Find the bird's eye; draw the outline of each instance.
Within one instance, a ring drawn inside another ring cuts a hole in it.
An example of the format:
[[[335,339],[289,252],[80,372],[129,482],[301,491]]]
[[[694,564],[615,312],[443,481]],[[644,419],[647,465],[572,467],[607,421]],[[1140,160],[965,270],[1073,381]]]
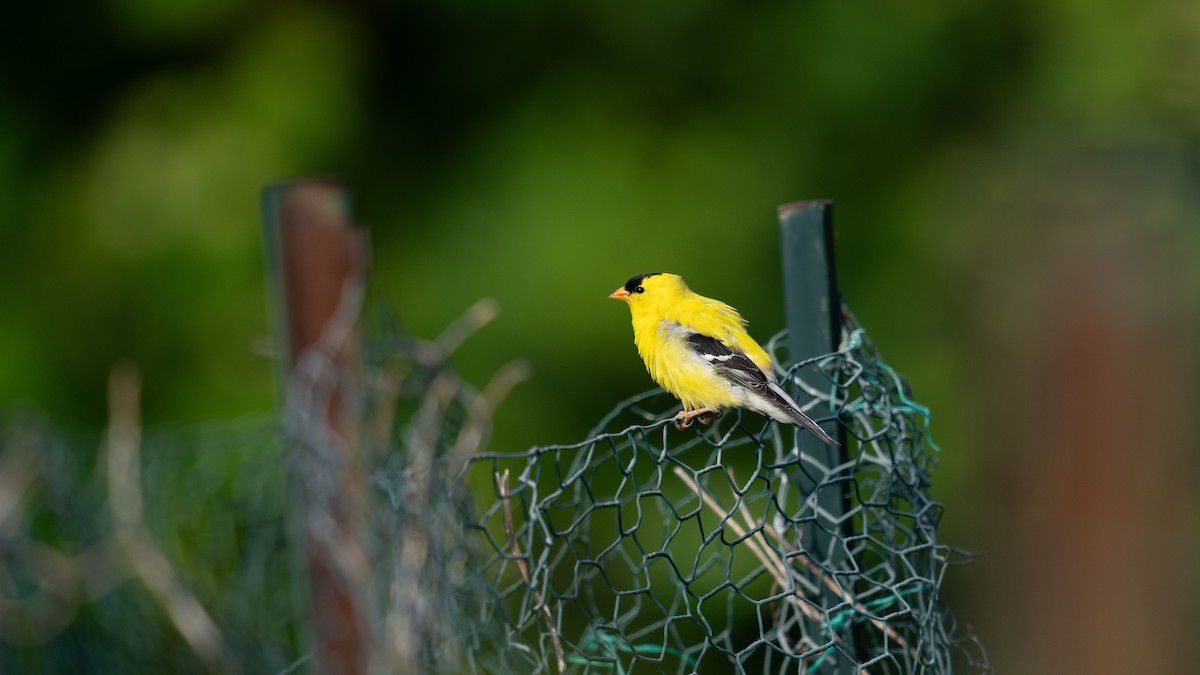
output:
[[[634,290],[635,293],[641,293],[645,292],[643,287],[639,285]]]

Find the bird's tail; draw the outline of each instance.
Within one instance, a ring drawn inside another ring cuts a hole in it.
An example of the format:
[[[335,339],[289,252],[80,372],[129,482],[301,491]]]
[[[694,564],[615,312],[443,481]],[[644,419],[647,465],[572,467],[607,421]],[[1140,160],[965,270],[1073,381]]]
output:
[[[788,422],[803,426],[825,443],[836,446],[841,445],[813,420],[802,411],[800,407],[783,389],[773,382],[769,382],[768,387],[777,399],[773,402]]]

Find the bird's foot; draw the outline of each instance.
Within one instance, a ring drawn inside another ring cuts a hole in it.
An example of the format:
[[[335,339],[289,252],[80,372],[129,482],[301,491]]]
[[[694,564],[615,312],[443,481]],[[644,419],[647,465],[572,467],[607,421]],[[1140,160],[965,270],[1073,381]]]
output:
[[[700,409],[689,411],[682,411],[675,416],[674,425],[677,430],[683,430],[691,426],[694,420],[696,420],[705,425],[709,424],[720,416],[719,411],[708,408],[700,408]]]

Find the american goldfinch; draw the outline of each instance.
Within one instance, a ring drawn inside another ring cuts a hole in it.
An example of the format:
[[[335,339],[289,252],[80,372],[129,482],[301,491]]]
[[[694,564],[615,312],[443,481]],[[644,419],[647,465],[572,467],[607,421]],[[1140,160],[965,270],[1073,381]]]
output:
[[[777,384],[773,375],[771,357],[745,330],[746,323],[733,307],[692,292],[680,276],[666,273],[648,273],[633,277],[608,297],[627,302],[631,311],[635,344],[653,380],[681,401],[684,409],[675,417],[675,427],[685,429],[696,419],[707,425],[724,409],[741,407],[756,411],[781,422],[802,425],[824,442],[836,445],[836,441],[803,412],[795,401]]]

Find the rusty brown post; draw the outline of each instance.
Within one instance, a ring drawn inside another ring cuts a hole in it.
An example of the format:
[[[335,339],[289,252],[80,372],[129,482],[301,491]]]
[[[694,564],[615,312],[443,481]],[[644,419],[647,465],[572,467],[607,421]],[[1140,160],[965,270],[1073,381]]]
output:
[[[262,193],[264,233],[269,277],[274,291],[273,311],[276,337],[286,345],[279,363],[293,469],[299,486],[308,571],[316,672],[326,675],[357,675],[367,671],[368,628],[359,591],[365,570],[361,545],[363,479],[357,458],[352,391],[358,373],[357,320],[367,263],[365,236],[350,218],[348,193],[340,184],[313,180],[268,186]]]

